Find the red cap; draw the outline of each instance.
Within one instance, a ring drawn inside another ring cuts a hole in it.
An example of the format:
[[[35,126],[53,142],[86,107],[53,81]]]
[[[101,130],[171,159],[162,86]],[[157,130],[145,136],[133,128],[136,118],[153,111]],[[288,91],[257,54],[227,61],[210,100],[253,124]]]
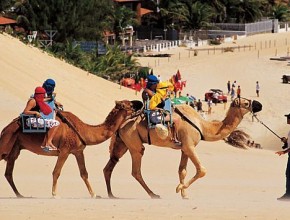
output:
[[[42,87],[36,87],[35,92],[35,94],[45,94],[46,92],[44,88]]]

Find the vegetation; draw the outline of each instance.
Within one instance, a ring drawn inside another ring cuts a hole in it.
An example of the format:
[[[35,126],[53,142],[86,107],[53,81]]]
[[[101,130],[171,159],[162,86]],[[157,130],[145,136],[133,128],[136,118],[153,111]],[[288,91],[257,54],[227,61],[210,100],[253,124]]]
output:
[[[129,8],[119,5],[112,0],[84,0],[80,1],[76,0],[0,0],[0,11],[5,16],[17,20],[17,24],[20,28],[17,29],[20,34],[30,34],[37,29],[39,38],[48,39],[45,34],[45,30],[58,30],[53,39],[55,43],[50,47],[45,47],[47,51],[67,61],[96,75],[114,80],[118,80],[126,73],[138,72],[139,65],[131,54],[123,53],[118,45],[124,44],[124,32],[127,26],[131,26],[135,27],[139,25],[148,26],[164,29],[173,29],[187,31],[191,31],[209,28],[212,23],[219,22],[234,22],[241,23],[257,21],[264,17],[275,18],[281,21],[289,21],[290,15],[290,1],[284,0],[277,1],[271,0],[162,0],[142,1],[143,6],[154,11],[142,17],[141,24],[137,22],[134,12]],[[75,43],[77,41],[99,41],[103,39],[103,35],[105,31],[114,33],[116,45],[107,47],[107,53],[102,56],[98,56],[97,51],[86,53],[81,50]],[[35,41],[33,44],[40,45],[39,42]]]

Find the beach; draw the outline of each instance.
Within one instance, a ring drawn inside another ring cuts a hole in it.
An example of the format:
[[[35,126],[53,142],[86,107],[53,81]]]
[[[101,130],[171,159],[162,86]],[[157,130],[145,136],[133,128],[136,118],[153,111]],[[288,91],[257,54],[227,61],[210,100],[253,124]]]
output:
[[[196,148],[202,164],[207,170],[206,176],[198,180],[187,189],[189,199],[185,200],[174,190],[179,183],[178,170],[181,152],[145,144],[145,151],[142,161],[142,172],[144,180],[154,193],[160,195],[162,199],[151,199],[140,185],[131,175],[131,159],[129,151],[121,158],[112,175],[112,191],[120,199],[109,199],[106,190],[106,186],[103,175],[103,169],[109,159],[109,140],[97,145],[87,146],[84,152],[90,182],[95,192],[100,198],[91,198],[81,177],[74,156],[70,155],[63,168],[58,183],[57,191],[60,198],[55,200],[51,194],[52,174],[57,158],[36,155],[26,150],[22,151],[15,165],[14,180],[19,191],[28,198],[17,199],[4,176],[6,164],[4,160],[0,161],[0,207],[1,219],[39,220],[61,219],[65,220],[86,219],[241,219],[257,220],[290,219],[289,202],[276,201],[285,191],[285,170],[287,162],[287,155],[279,156],[274,153],[281,150],[282,142],[264,124],[281,137],[286,136],[290,128],[284,115],[290,113],[290,84],[282,84],[281,76],[290,72],[287,61],[269,60],[274,57],[289,56],[290,40],[290,33],[262,34],[251,36],[216,46],[203,46],[196,48],[177,47],[160,53],[171,53],[171,57],[138,57],[138,62],[153,69],[155,75],[160,74],[163,80],[167,80],[179,70],[186,83],[182,95],[189,94],[204,101],[204,93],[213,88],[221,89],[227,94],[226,82],[236,80],[241,87],[241,96],[262,102],[263,110],[256,115],[260,121],[252,120],[252,114],[246,114],[238,128],[249,134],[252,140],[261,145],[262,149],[251,148],[247,150],[235,148],[222,140],[215,142],[200,142]],[[0,106],[1,113],[0,131],[22,112],[28,99],[36,87],[41,85],[48,78],[53,78],[56,82],[57,100],[63,104],[65,111],[71,111],[87,124],[97,125],[103,123],[106,117],[114,107],[116,100],[141,100],[141,94],[86,72],[35,48],[7,35],[0,34],[0,49],[1,53],[0,66],[0,96],[2,100]],[[230,95],[228,103],[213,105],[211,115],[205,114],[206,120],[223,120],[230,105]],[[189,161],[187,179],[195,175],[195,168]],[[256,80],[261,85],[260,96],[256,95]],[[225,52],[224,48],[236,47],[232,52]],[[194,49],[198,49],[198,54],[194,57]],[[207,111],[207,104],[203,101],[203,107]]]

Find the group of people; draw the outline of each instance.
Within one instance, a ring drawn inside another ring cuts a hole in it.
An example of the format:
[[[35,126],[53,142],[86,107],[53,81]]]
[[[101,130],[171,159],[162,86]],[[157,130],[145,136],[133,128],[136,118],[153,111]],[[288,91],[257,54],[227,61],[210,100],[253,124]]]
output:
[[[228,95],[232,96],[231,97],[231,100],[232,102],[237,95],[238,98],[241,97],[241,87],[239,84],[237,88],[236,87],[236,82],[237,84],[236,80],[232,83],[232,85],[230,81],[227,82]]]
[[[46,127],[49,128],[45,139],[45,143],[41,146],[44,151],[57,150],[52,141],[55,134],[60,123],[60,122],[55,119],[55,115],[56,107],[62,107],[62,104],[56,101],[55,96],[57,95],[54,93],[55,85],[55,81],[52,79],[46,79],[42,86],[36,87],[33,95],[29,99],[23,111],[23,114],[28,115],[35,116],[30,118],[29,125],[33,127],[37,127],[41,124],[41,120],[44,121]]]
[[[231,85],[230,79],[227,83],[228,96],[229,94],[231,97],[231,102],[236,96],[236,94],[238,98],[241,97],[241,87],[239,84],[236,90],[236,82],[237,84],[236,79]],[[258,81],[256,81],[256,94],[258,98],[259,96],[260,90],[260,86]]]

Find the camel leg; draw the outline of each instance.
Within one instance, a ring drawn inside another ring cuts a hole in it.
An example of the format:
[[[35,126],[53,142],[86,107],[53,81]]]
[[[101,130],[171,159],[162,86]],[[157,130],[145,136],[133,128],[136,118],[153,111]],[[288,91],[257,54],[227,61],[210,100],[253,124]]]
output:
[[[185,152],[182,152],[181,157],[179,168],[179,171],[178,172],[179,176],[180,184],[184,185],[184,181],[187,173],[186,166],[187,168],[188,156],[183,153]],[[182,188],[181,191],[181,195],[183,199],[188,199],[188,197],[187,196],[184,188]],[[178,186],[176,190],[178,193]]]
[[[155,199],[159,199],[160,197],[160,196],[153,193],[146,184],[144,180],[143,179],[141,172],[141,162],[144,150],[144,146],[142,146],[142,148],[141,152],[134,151],[131,151],[132,163],[132,175],[142,186],[151,198]]]
[[[206,169],[202,166],[198,157],[195,151],[194,147],[189,147],[191,148],[183,149],[184,153],[188,156],[195,166],[196,168],[196,175],[192,178],[185,184],[180,183],[177,187],[176,190],[176,192],[178,192],[189,187],[190,185],[198,179],[204,177],[206,173]]]
[[[110,155],[110,158],[108,162],[104,168],[103,171],[106,183],[107,189],[107,191],[109,198],[118,198],[114,196],[111,189],[111,176],[114,169],[120,158],[126,153],[128,149],[124,143],[119,139],[119,141],[115,141],[113,149]]]
[[[22,198],[25,197],[21,195],[17,189],[14,183],[13,177],[13,173],[15,162],[18,157],[20,153],[20,151],[19,147],[15,146],[14,147],[10,152],[9,157],[8,155],[7,161],[5,175],[6,178],[11,187],[18,198]]]
[[[60,175],[61,171],[62,168],[69,155],[69,152],[66,152],[60,151],[60,153],[57,160],[55,167],[52,174],[53,176],[53,181],[52,192],[52,196],[55,198],[57,198],[56,192],[57,188],[57,181]]]
[[[95,193],[94,193],[92,188],[88,180],[88,174],[85,164],[84,154],[83,151],[78,151],[75,155],[79,169],[81,178],[82,178],[85,183],[90,194],[92,198],[96,198],[97,197]]]

